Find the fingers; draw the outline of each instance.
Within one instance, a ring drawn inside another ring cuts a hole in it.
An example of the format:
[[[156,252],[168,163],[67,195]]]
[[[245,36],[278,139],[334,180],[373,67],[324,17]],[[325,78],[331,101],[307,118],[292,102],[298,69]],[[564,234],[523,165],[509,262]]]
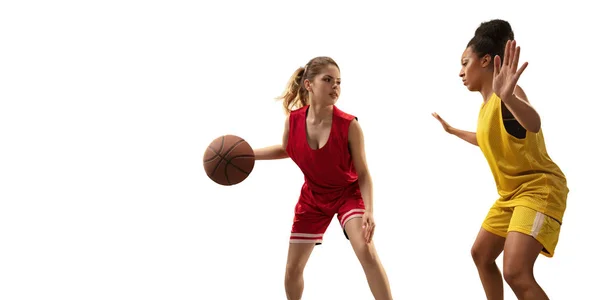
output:
[[[511,68],[513,72],[516,72],[517,70],[520,54],[520,47],[516,47],[515,51],[514,52],[512,60],[512,64]],[[516,45],[516,42],[513,44]]]
[[[449,124],[442,118],[436,113],[432,113],[432,116],[438,120],[442,126],[445,131],[449,133],[450,133],[451,128]]]
[[[494,75],[498,75],[500,73],[501,65],[501,61],[500,56],[496,55],[494,58]]]
[[[510,40],[508,40],[505,45],[504,58],[502,64],[504,66],[509,66],[510,57],[511,53],[512,41]]]
[[[373,219],[369,217],[365,217],[363,220],[362,224],[363,232],[363,239],[364,237],[366,243],[370,243],[372,240],[374,232],[375,226]]]
[[[369,243],[372,241],[374,233],[375,228],[375,224],[372,224],[370,228],[368,236],[366,242]]]
[[[517,70],[518,65],[520,57],[520,54],[521,48],[516,46],[516,41],[511,41],[512,48],[511,55],[511,71],[516,74],[516,80],[518,80],[525,69],[528,65],[527,61]]]
[[[366,243],[370,243],[372,241],[373,235],[374,234],[375,224],[373,223],[363,223],[363,236],[365,240]]]
[[[525,62],[517,72],[516,74],[517,80],[518,80],[525,69],[528,65],[528,62]]]

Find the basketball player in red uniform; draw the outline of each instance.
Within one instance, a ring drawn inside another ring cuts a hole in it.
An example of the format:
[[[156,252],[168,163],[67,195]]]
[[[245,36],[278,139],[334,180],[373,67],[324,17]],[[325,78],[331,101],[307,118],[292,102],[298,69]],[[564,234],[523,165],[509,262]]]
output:
[[[362,266],[372,293],[376,300],[392,299],[391,293],[386,273],[379,259],[372,239],[375,227],[373,212],[372,182],[365,156],[362,131],[357,118],[338,109],[335,104],[340,94],[340,71],[336,62],[328,57],[315,57],[305,67],[297,69],[289,80],[287,89],[280,98],[288,115],[285,122],[282,144],[255,150],[255,160],[262,160],[291,158],[303,172],[305,179],[295,211],[291,233],[285,278],[285,288],[288,299],[301,299],[304,287],[303,270],[315,245],[321,244],[323,235],[335,215],[352,246]]]

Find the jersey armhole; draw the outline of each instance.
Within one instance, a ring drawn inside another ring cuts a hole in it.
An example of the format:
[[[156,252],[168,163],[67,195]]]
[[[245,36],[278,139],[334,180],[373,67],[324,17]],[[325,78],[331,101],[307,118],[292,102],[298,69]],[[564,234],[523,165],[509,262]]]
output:
[[[526,137],[527,131],[510,112],[503,102],[501,102],[501,116],[505,131],[510,135],[518,139],[525,139]],[[505,120],[505,116],[504,114],[505,110],[509,112],[509,118]]]

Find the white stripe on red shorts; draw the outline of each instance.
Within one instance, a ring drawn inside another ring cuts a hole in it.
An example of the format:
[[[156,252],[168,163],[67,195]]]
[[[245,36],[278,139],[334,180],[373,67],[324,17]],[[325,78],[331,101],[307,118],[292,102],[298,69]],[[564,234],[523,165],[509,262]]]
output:
[[[318,234],[298,233],[291,233],[290,239],[290,243],[320,243],[322,242],[323,234]]]
[[[343,215],[340,220],[340,223],[342,227],[343,229],[345,225],[350,219],[361,217],[364,214],[365,210],[363,209],[352,209]]]

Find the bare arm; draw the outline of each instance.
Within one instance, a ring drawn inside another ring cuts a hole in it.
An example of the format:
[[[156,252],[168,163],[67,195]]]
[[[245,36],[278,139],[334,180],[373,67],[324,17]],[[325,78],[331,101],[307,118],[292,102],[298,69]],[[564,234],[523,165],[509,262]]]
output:
[[[527,130],[536,133],[540,131],[541,125],[541,120],[539,115],[537,112],[529,102],[524,92],[521,87],[517,85],[512,96],[502,100],[508,109],[519,123]]]
[[[285,121],[284,127],[284,131],[281,144],[277,145],[270,146],[257,149],[254,150],[255,158],[257,160],[267,160],[280,159],[289,158],[288,154],[286,150],[288,140],[289,132],[289,116]]]
[[[455,128],[450,126],[448,130],[448,133],[452,134],[460,138],[465,141],[470,143],[476,146],[478,146],[478,144],[475,132],[466,131]]]
[[[455,128],[451,126],[443,119],[436,113],[431,114],[440,122],[442,126],[445,131],[458,137],[465,141],[470,143],[476,146],[478,146],[478,144],[475,132],[466,131]]]
[[[372,180],[367,163],[364,147],[364,139],[362,130],[357,120],[355,118],[350,124],[348,137],[350,149],[355,169],[358,175],[359,186],[365,207],[366,212],[373,212],[373,193]]]

